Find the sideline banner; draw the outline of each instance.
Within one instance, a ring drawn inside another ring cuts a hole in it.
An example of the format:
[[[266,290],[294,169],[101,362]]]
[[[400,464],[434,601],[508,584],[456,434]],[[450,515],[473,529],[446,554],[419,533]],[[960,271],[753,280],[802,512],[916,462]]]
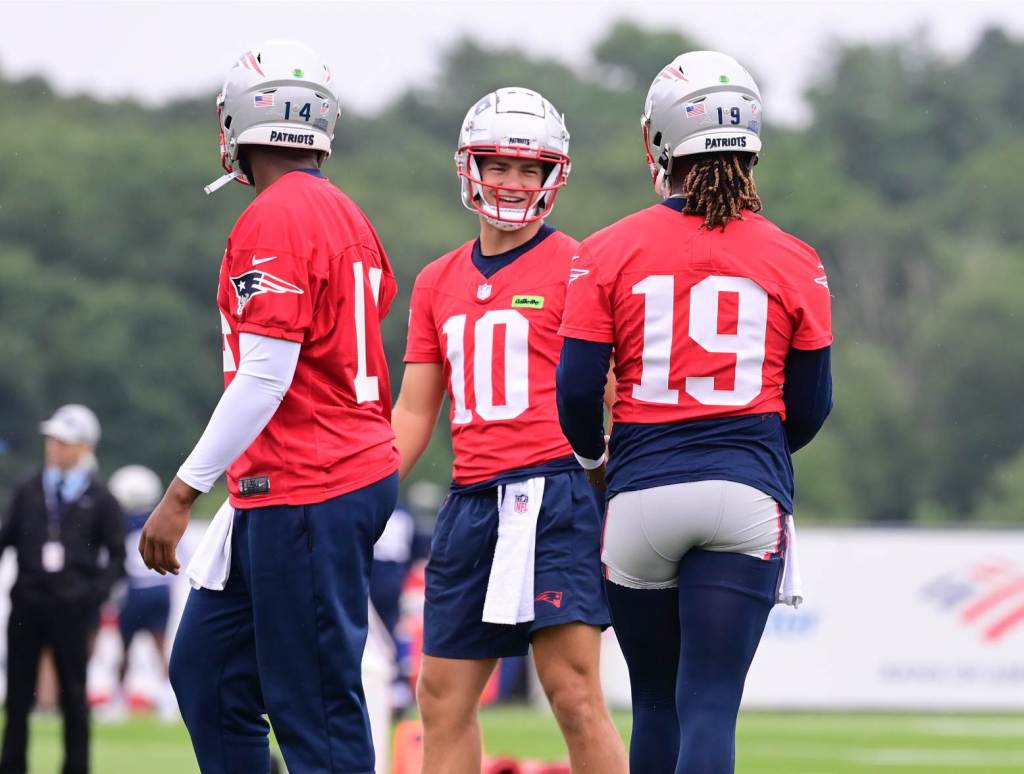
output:
[[[1024,711],[1024,530],[814,528],[798,526],[799,551],[806,600],[799,610],[775,606],[745,685],[744,707],[776,709]],[[628,674],[611,630],[604,639],[602,677],[609,704],[619,707],[629,706]]]

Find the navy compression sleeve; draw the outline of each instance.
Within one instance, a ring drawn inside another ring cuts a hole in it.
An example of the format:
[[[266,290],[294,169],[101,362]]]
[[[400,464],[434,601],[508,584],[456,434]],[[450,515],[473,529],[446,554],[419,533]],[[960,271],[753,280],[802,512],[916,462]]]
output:
[[[786,359],[783,395],[786,411],[785,429],[791,453],[803,447],[813,439],[824,423],[832,407],[831,350],[827,348],[812,350],[791,349]]]
[[[604,393],[612,351],[611,343],[599,343],[565,337],[557,370],[557,403],[560,422],[563,432],[574,450],[579,456],[590,459],[599,459],[605,451],[604,430]]]

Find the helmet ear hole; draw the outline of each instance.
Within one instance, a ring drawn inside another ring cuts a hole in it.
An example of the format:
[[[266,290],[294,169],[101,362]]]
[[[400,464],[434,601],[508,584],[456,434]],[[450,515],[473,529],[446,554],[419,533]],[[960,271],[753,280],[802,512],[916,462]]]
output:
[[[655,134],[652,140],[653,145],[657,146],[661,144],[662,134],[659,130]]]
[[[224,127],[229,130],[232,122],[232,116],[229,115],[225,117],[224,122]]]

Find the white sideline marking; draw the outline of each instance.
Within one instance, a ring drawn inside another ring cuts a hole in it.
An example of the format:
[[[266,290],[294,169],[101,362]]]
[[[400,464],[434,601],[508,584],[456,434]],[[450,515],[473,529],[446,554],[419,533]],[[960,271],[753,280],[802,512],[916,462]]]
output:
[[[968,718],[926,718],[914,720],[910,726],[914,732],[946,736],[977,737],[1007,737],[1024,739],[1024,720],[1004,718]]]
[[[949,749],[880,747],[869,749],[845,747],[833,745],[802,745],[798,748],[783,745],[751,744],[741,744],[739,750],[741,754],[766,759],[801,759],[821,761],[842,761],[895,768],[926,765],[938,768],[950,767],[992,769],[1008,768],[1018,772],[1024,769],[1024,751],[990,751],[956,748]]]
[[[861,751],[845,756],[849,759],[872,764],[898,767],[912,765],[918,766],[922,764],[935,767],[976,767],[990,769],[994,767],[1019,769],[1024,766],[1024,753],[1009,751],[988,751],[957,749],[934,749],[930,750],[918,749],[881,748],[873,750]]]

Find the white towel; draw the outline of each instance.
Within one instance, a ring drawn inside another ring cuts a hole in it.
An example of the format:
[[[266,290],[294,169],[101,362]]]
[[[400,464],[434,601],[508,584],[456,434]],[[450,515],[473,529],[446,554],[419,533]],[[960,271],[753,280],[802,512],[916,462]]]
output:
[[[537,522],[543,497],[545,478],[538,477],[498,487],[498,535],[484,604],[482,620],[489,623],[513,625],[534,620],[534,565]]]
[[[186,569],[186,576],[194,589],[203,588],[216,591],[223,591],[230,573],[232,532],[235,510],[226,499],[214,516]]]
[[[795,526],[792,514],[788,514],[786,518],[785,531],[786,548],[783,563],[783,568],[780,578],[777,596],[777,602],[798,608],[804,599],[804,594],[798,559]]]

